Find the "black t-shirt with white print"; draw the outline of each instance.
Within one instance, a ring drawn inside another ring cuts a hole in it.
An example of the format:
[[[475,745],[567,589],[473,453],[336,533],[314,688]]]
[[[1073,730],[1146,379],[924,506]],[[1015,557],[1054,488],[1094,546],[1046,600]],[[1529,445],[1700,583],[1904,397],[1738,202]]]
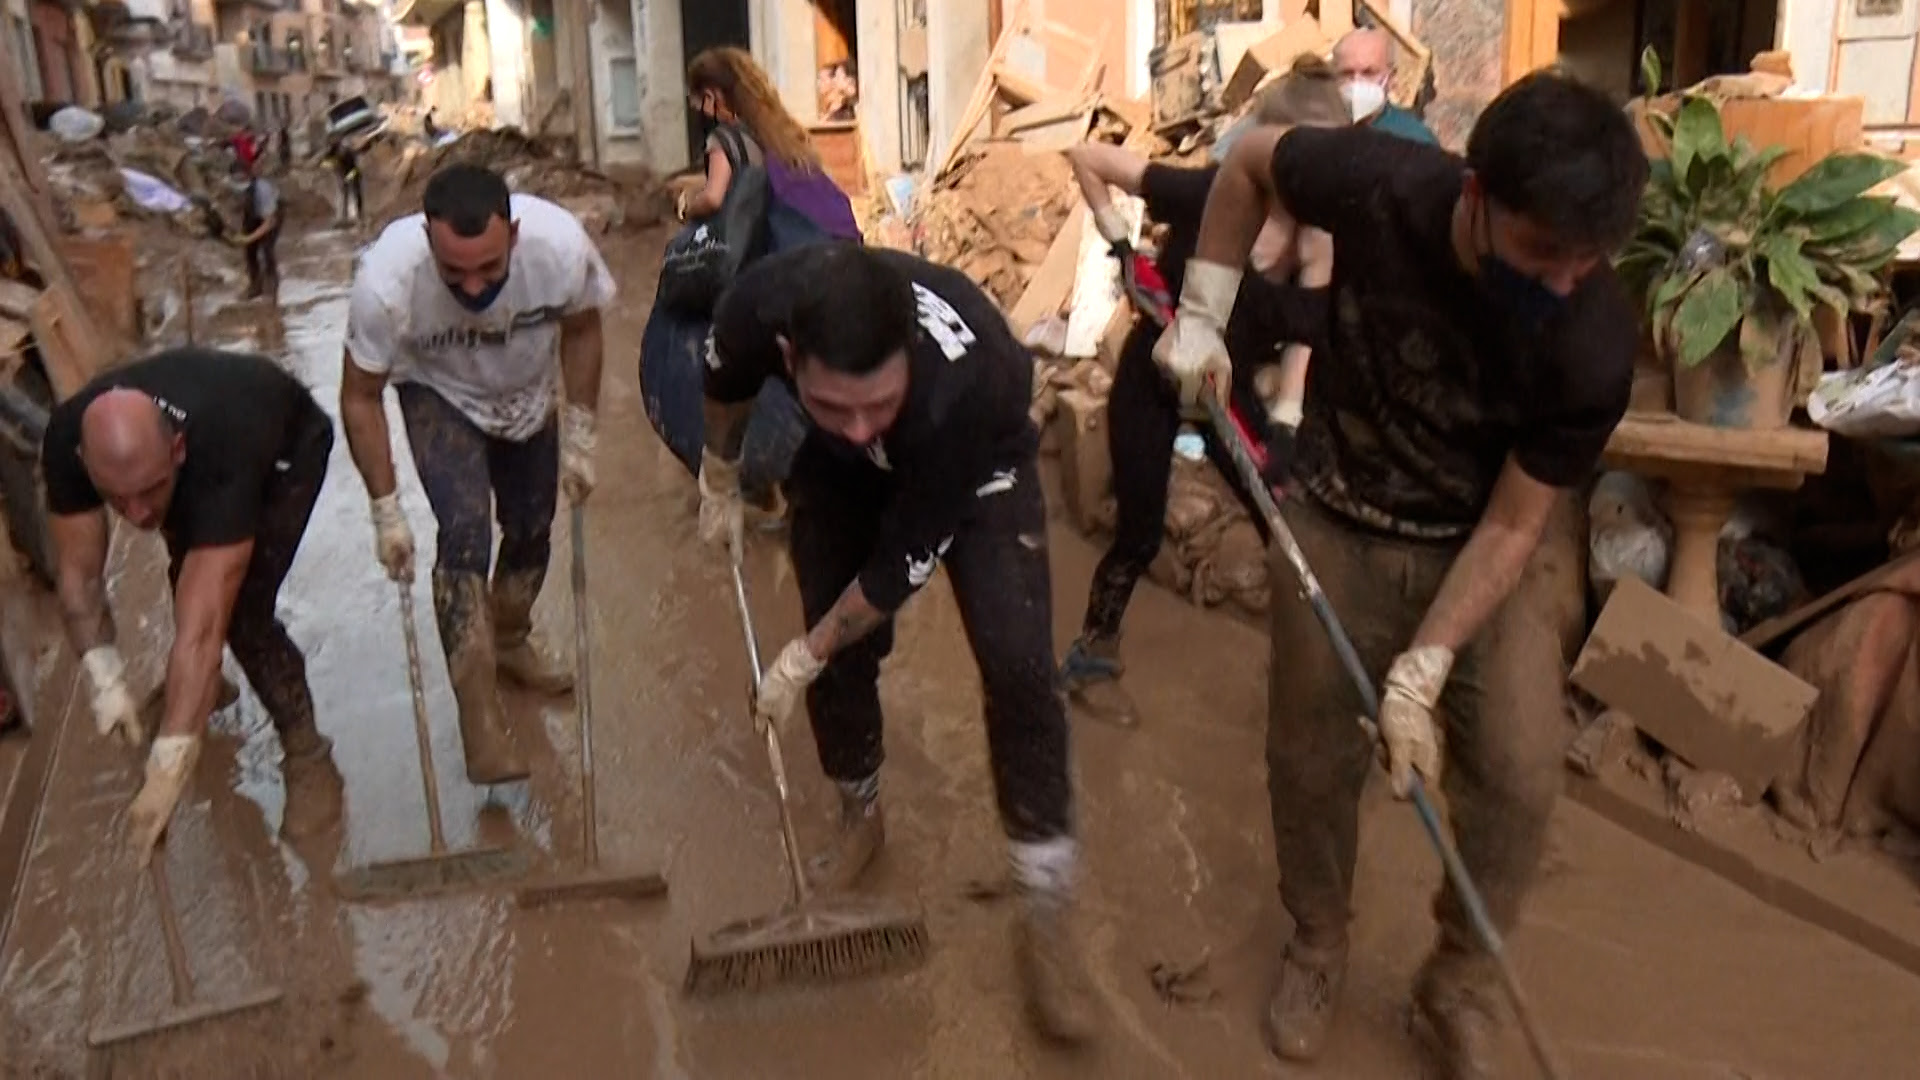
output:
[[[80,458],[81,424],[85,409],[104,392],[118,388],[138,389],[154,399],[172,430],[185,436],[185,453],[161,530],[179,551],[238,543],[255,538],[266,497],[282,463],[313,443],[318,432],[330,430],[331,422],[304,385],[266,356],[190,347],[164,351],[101,374],[51,412],[43,442],[42,461],[48,509],[57,516],[84,513],[104,505]]]
[[[1472,531],[1509,456],[1534,480],[1556,487],[1575,486],[1589,475],[1628,405],[1638,330],[1636,313],[1610,266],[1603,263],[1586,276],[1558,313],[1539,327],[1520,326],[1488,298],[1476,279],[1459,265],[1450,227],[1466,170],[1464,159],[1441,149],[1363,127],[1332,129],[1295,128],[1279,140],[1271,163],[1279,199],[1299,221],[1331,232],[1336,252],[1327,338],[1311,364],[1295,476],[1312,496],[1342,516],[1376,529],[1413,537],[1454,538]]]
[[[852,467],[881,470],[893,479],[874,551],[858,578],[867,601],[883,612],[896,611],[928,577],[914,568],[932,566],[970,515],[979,492],[1008,484],[1018,468],[1035,460],[1039,437],[1029,415],[1034,360],[1012,333],[994,302],[962,273],[902,252],[875,250],[871,253],[909,278],[917,301],[918,329],[910,349],[908,395],[894,424]],[[791,319],[792,283],[818,273],[813,264],[830,247],[815,245],[757,260],[733,283],[716,310],[705,382],[706,397],[721,403],[749,402],[769,377],[792,383],[776,340]]]

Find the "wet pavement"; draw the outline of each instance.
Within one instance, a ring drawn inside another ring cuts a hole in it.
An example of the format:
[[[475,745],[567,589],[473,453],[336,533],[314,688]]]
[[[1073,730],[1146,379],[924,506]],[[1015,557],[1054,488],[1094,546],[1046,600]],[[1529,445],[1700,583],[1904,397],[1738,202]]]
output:
[[[626,290],[609,325],[598,489],[587,510],[602,865],[665,871],[671,896],[638,906],[602,903],[520,912],[507,892],[375,905],[338,904],[326,884],[338,869],[427,850],[396,594],[374,564],[364,491],[341,439],[312,526],[281,600],[282,617],[307,654],[320,721],[347,781],[348,819],[340,851],[295,851],[277,842],[279,746],[251,691],[221,715],[165,851],[199,988],[209,998],[277,984],[287,1001],[265,1012],[197,1026],[106,1055],[86,1050],[86,1031],[164,1002],[168,978],[151,893],[120,858],[119,829],[138,764],[93,736],[71,661],[42,662],[41,708],[73,708],[0,969],[0,1074],[425,1077],[1196,1077],[1294,1075],[1268,1057],[1259,1032],[1272,966],[1287,928],[1275,892],[1262,761],[1266,643],[1255,631],[1146,586],[1129,620],[1129,678],[1145,720],[1137,731],[1077,724],[1074,751],[1086,856],[1084,937],[1105,1018],[1103,1041],[1078,1055],[1045,1047],[1024,1025],[1012,971],[1001,837],[991,800],[977,682],[951,599],[938,584],[908,607],[884,675],[890,843],[868,885],[926,906],[934,952],[923,970],[889,979],[694,1003],[679,995],[691,936],[779,906],[787,897],[771,785],[745,706],[746,665],[723,567],[693,541],[694,484],[647,428],[636,387],[637,343],[662,235],[612,236],[605,246]],[[1547,873],[1510,948],[1575,1076],[1642,1078],[1894,1076],[1920,1053],[1920,983],[1891,965],[1788,917],[1570,804],[1561,804]],[[1401,1002],[1432,932],[1426,906],[1439,871],[1410,812],[1373,793],[1365,820],[1352,971],[1334,1041],[1316,1076],[1413,1076]],[[468,786],[425,576],[414,588],[448,843],[521,839],[538,850],[539,873],[570,868],[580,852],[577,746],[571,703],[507,695],[535,779],[487,793]],[[284,342],[237,335],[252,321],[226,310],[212,324],[284,358],[334,411],[351,251],[342,234],[287,244]],[[157,680],[170,634],[159,540],[121,531],[111,560],[114,606],[138,687]],[[771,540],[759,541],[749,568],[763,650],[799,631],[797,595]],[[1063,526],[1053,530],[1056,640],[1071,639],[1096,550]],[[788,739],[803,845],[820,844],[834,808],[802,724]],[[571,656],[565,515],[536,622],[543,637]],[[401,439],[395,449],[403,500],[425,554],[434,529]],[[1156,992],[1151,968],[1193,969],[1176,1003]],[[1530,1075],[1516,1037],[1504,1048],[1507,1075]]]

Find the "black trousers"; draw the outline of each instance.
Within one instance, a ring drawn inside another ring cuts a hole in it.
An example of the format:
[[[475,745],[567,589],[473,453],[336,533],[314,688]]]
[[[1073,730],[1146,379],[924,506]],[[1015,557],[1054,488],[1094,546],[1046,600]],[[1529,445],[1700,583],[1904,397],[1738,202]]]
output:
[[[265,495],[251,558],[238,590],[228,625],[227,645],[280,733],[314,726],[314,709],[303,655],[277,616],[276,599],[294,560],[323,484],[334,439],[331,422],[315,409],[315,418],[287,458],[276,463],[276,474]],[[170,583],[176,586],[186,552],[167,535]]]
[[[343,176],[341,180],[342,216],[357,219],[364,213],[364,197],[361,177],[357,173],[349,177]]]
[[[280,227],[276,226],[258,240],[246,245],[244,252],[250,290],[259,293],[265,292],[269,281],[277,283],[279,275],[277,261],[277,243]],[[258,227],[258,222],[244,227],[249,231]]]
[[[400,383],[395,388],[417,469],[438,526],[435,572],[487,574],[493,561],[493,526],[496,513],[501,531],[497,574],[545,574],[550,557],[552,526],[557,503],[559,457],[557,424],[551,420],[529,440],[517,442],[488,435],[437,392],[417,383]]]
[[[943,559],[982,681],[990,760],[1003,828],[1012,840],[1028,843],[1072,833],[1072,794],[1068,768],[1068,734],[1063,701],[1055,687],[1045,505],[1032,458],[1017,467],[1012,487],[979,496]],[[791,508],[790,547],[808,627],[822,619],[868,561],[892,490],[892,477],[869,465],[836,457],[810,435],[799,451],[787,487]],[[874,775],[883,761],[882,720],[877,685],[880,663],[894,644],[891,620],[864,639],[839,651],[809,690],[807,702],[823,771],[834,780],[851,783]]]
[[[1108,432],[1117,514],[1114,540],[1094,573],[1084,625],[1088,637],[1115,636],[1137,584],[1157,556],[1164,538],[1173,445],[1182,423],[1177,392],[1154,362],[1151,354],[1160,329],[1146,320],[1137,320],[1121,351],[1108,405]],[[1240,498],[1265,540],[1265,521],[1240,481],[1226,448],[1202,425],[1208,455]],[[1265,417],[1252,386],[1253,363],[1236,363],[1232,401],[1243,417]]]

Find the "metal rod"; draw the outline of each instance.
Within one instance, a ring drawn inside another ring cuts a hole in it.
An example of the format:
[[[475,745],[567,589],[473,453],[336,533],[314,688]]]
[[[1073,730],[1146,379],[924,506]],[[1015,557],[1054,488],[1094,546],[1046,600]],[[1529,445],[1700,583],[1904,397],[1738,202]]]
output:
[[[570,518],[572,556],[571,581],[573,598],[576,660],[575,695],[579,730],[584,861],[589,872],[597,867],[599,859],[597,840],[591,694],[590,653],[587,607],[587,589],[584,515],[582,506],[577,501],[571,505]]]
[[[148,861],[148,868],[156,899],[168,963],[173,998],[176,1006],[185,1007],[194,1002],[194,986],[183,936],[179,928],[168,877],[165,868],[165,846],[153,851]]]
[[[766,724],[765,736],[770,766],[777,791],[783,843],[790,873],[793,901],[797,906],[806,903],[809,894],[796,831],[790,808],[790,789],[778,732],[773,724]],[[752,622],[741,563],[730,559],[735,593],[746,643],[752,680],[749,690],[749,703],[755,702],[762,675],[760,652]]]
[[[438,787],[431,755],[431,739],[414,608],[410,582],[398,582],[398,588],[406,649],[416,737],[430,836],[430,852],[436,856],[447,851],[442,825]]]
[[[1368,738],[1377,740],[1378,695],[1355,648],[1284,519],[1241,434],[1214,393],[1202,393],[1216,435],[1227,448],[1240,477],[1269,526],[1271,536],[1294,569],[1302,593],[1322,625],[1335,652],[1359,694]],[[1483,946],[1495,960],[1505,990],[1543,1076],[1558,1080],[1562,1073],[1504,951],[1504,943],[1487,910],[1482,897],[1449,837],[1417,773],[1410,789],[1410,800]]]

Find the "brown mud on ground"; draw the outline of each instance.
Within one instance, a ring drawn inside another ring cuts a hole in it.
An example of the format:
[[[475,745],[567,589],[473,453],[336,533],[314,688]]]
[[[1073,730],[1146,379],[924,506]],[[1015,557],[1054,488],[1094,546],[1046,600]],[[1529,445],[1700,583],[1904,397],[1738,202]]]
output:
[[[693,484],[647,429],[635,381],[637,345],[662,233],[607,242],[626,289],[609,324],[598,490],[589,507],[602,857],[607,866],[664,868],[673,890],[665,902],[517,911],[507,893],[374,906],[335,903],[325,886],[334,869],[426,850],[395,590],[375,568],[364,493],[342,441],[280,610],[308,657],[318,712],[348,782],[343,850],[299,853],[278,845],[278,746],[252,692],[222,715],[166,851],[196,972],[209,995],[277,983],[289,1001],[257,1016],[180,1031],[104,1061],[84,1048],[87,1027],[167,994],[164,961],[148,893],[118,857],[121,820],[136,765],[95,737],[83,713],[68,727],[0,970],[0,1073],[350,1077],[1239,1077],[1305,1075],[1272,1062],[1259,1035],[1272,966],[1287,929],[1275,892],[1262,759],[1266,644],[1255,630],[1146,587],[1129,620],[1128,677],[1145,722],[1133,732],[1084,723],[1073,733],[1086,857],[1084,940],[1105,1021],[1102,1042],[1082,1055],[1048,1049],[1024,1025],[1009,952],[1011,910],[992,896],[1005,853],[990,795],[978,687],[951,598],[937,585],[908,607],[885,676],[890,840],[869,887],[924,901],[934,944],[928,965],[901,978],[698,1003],[680,997],[690,936],[782,904],[786,894],[770,783],[744,702],[745,663],[722,566],[693,542]],[[1523,977],[1577,1077],[1885,1077],[1920,1055],[1920,980],[1782,914],[1569,803],[1561,805],[1548,869],[1511,947]],[[1351,977],[1331,1048],[1315,1076],[1398,1079],[1414,1073],[1402,1018],[1408,981],[1432,935],[1427,902],[1439,870],[1410,811],[1374,795],[1366,815]],[[578,845],[574,719],[567,704],[510,695],[535,780],[488,795],[465,784],[449,690],[423,581],[415,587],[450,844],[523,836],[546,868],[572,866]],[[336,233],[287,242],[285,359],[334,408],[350,252]],[[140,687],[157,678],[168,632],[159,542],[122,535],[113,555],[113,592]],[[763,645],[772,650],[800,628],[794,586],[762,539],[749,566]],[[1053,536],[1057,641],[1075,631],[1096,549],[1058,526]],[[790,737],[803,844],[818,849],[835,807],[803,730]],[[538,631],[570,648],[564,521]],[[401,494],[424,553],[432,550],[432,524],[403,446]],[[1504,1075],[1529,1076],[1517,1039],[1507,1042]],[[66,682],[40,688],[45,701],[70,692],[72,665],[55,665]]]

